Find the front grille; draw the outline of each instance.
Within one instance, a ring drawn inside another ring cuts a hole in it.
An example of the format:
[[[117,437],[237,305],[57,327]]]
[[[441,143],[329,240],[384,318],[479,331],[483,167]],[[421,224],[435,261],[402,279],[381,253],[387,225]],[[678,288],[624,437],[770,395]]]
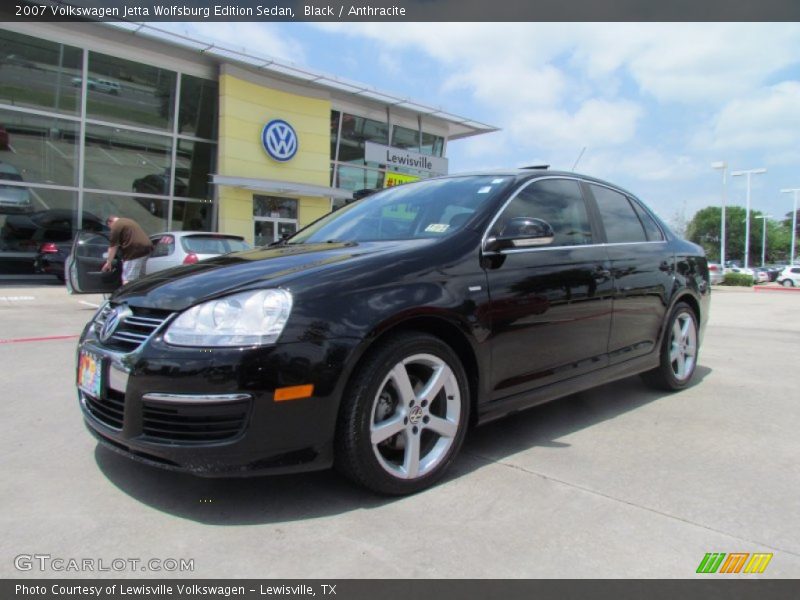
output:
[[[115,329],[112,336],[107,340],[101,342],[104,346],[117,351],[126,352],[131,352],[137,349],[153,335],[169,318],[173,314],[169,311],[136,307],[129,307],[133,313],[122,319]],[[99,336],[109,316],[116,307],[108,303],[96,317],[94,323],[94,332]]]
[[[96,398],[84,393],[83,396],[86,408],[95,419],[104,424],[114,429],[121,430],[123,425],[124,415],[124,394],[108,388],[104,398]]]
[[[238,437],[244,428],[249,410],[250,401],[218,403],[214,404],[204,403],[193,404],[163,403],[143,401],[143,434],[149,438],[163,442],[189,443],[194,442],[216,442],[229,440]]]

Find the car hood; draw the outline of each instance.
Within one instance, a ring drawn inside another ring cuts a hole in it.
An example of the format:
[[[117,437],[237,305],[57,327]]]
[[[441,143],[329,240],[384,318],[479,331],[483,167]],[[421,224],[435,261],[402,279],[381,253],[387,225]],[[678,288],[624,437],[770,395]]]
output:
[[[433,243],[434,239],[384,242],[304,244],[293,246],[267,247],[219,256],[191,265],[186,265],[157,272],[124,286],[113,295],[112,302],[125,302],[131,305],[175,311],[184,309],[201,302],[240,291],[281,286],[290,288],[298,278],[372,259],[389,254],[403,253]]]

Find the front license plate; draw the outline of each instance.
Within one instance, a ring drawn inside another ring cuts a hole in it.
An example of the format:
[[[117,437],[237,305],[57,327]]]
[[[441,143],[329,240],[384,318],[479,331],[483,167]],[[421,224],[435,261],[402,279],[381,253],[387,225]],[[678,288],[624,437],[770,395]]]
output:
[[[102,363],[100,358],[94,354],[86,351],[81,351],[79,360],[78,375],[78,387],[87,394],[96,398],[101,397],[102,373]]]

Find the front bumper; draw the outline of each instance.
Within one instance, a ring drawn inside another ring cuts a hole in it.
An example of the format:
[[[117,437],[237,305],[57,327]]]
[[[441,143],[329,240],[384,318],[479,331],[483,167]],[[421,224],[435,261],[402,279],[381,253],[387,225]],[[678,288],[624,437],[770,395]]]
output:
[[[106,446],[133,459],[156,466],[206,476],[229,476],[325,469],[332,464],[332,448],[339,402],[346,377],[346,364],[357,342],[351,339],[292,343],[259,348],[203,349],[170,347],[156,337],[141,349],[125,355],[105,348],[88,328],[78,348],[79,365],[81,353],[88,352],[96,357],[101,376],[100,391],[95,396],[78,389],[79,402],[87,427]],[[273,399],[276,388],[313,384],[312,396],[278,403]]]

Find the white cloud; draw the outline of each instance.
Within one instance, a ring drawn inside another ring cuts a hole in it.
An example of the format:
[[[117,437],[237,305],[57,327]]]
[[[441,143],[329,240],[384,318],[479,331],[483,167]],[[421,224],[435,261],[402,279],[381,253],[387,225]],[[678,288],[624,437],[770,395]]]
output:
[[[775,150],[786,149],[795,153],[800,143],[800,81],[787,81],[767,88],[761,89],[746,97],[729,102],[718,114],[712,125],[713,147],[726,150],[758,149]]]

